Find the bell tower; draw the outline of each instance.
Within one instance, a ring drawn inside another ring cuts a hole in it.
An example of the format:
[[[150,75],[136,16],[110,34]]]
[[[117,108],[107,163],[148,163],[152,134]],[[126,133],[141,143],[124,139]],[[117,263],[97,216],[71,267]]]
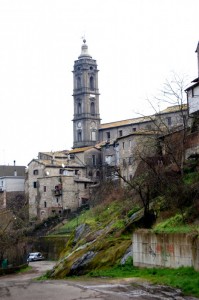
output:
[[[84,38],[83,43],[81,49],[81,53],[77,60],[74,62],[73,75],[73,92],[74,106],[73,129],[73,148],[78,148],[95,145],[99,141],[98,134],[98,130],[100,126],[99,101],[98,78],[98,72],[96,60],[92,59],[91,55],[88,52],[88,47]]]

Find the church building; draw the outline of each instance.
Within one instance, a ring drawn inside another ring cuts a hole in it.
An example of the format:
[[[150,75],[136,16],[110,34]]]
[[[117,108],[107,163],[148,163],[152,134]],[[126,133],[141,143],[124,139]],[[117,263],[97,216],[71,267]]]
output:
[[[131,180],[135,173],[138,163],[134,163],[133,151],[139,141],[146,141],[156,130],[157,124],[171,130],[181,127],[184,117],[188,113],[185,105],[182,110],[177,106],[170,107],[157,114],[149,116],[129,119],[103,124],[101,124],[99,104],[98,69],[97,63],[89,53],[87,44],[84,38],[81,53],[78,58],[74,63],[73,72],[73,100],[74,104],[73,127],[73,149],[54,152],[39,152],[38,158],[31,161],[28,166],[27,177],[25,184],[25,190],[29,203],[29,211],[30,219],[41,220],[45,219],[53,215],[59,215],[64,216],[70,211],[77,211],[82,207],[90,205],[90,197],[93,188],[99,185],[102,180],[111,179],[110,174],[106,175],[106,166],[116,167],[121,169],[123,175],[127,180]]]

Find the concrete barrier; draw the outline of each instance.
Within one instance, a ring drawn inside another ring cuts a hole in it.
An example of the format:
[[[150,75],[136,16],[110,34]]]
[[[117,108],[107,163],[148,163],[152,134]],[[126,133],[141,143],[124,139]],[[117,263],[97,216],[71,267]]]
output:
[[[144,267],[162,267],[177,268],[183,266],[195,267],[193,268],[199,272],[199,238],[197,234],[193,235],[194,234],[167,234],[163,233],[159,234],[155,234],[147,230],[136,230],[133,235],[132,248],[133,258],[133,262],[135,266]]]

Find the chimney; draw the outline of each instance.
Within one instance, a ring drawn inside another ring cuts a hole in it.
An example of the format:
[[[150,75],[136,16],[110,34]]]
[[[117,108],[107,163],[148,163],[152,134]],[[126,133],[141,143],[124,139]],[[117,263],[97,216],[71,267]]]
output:
[[[14,167],[16,163],[16,162],[14,159]]]
[[[198,68],[198,78],[199,76],[199,43],[198,41],[197,47],[195,52],[197,52],[197,56]]]

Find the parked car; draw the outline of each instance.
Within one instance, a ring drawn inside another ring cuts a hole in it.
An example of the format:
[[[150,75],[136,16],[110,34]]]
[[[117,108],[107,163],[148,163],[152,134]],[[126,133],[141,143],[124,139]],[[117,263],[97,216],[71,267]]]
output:
[[[44,260],[44,259],[43,255],[39,252],[35,252],[33,253],[29,253],[28,255],[27,262],[35,261]]]

